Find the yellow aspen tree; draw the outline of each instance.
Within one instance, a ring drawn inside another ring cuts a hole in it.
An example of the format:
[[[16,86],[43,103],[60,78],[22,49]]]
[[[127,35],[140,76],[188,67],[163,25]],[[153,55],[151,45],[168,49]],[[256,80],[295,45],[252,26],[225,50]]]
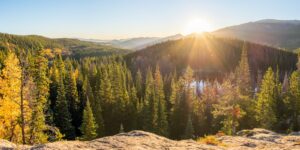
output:
[[[19,62],[15,54],[10,52],[7,57],[4,61],[4,67],[0,74],[0,138],[9,140],[15,142],[19,142],[21,139],[21,129],[18,120],[20,116],[20,97],[21,75],[21,70]]]

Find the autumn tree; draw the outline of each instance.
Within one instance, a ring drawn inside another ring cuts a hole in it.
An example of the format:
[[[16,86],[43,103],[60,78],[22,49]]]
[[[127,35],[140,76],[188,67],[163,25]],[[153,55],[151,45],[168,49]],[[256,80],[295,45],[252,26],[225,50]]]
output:
[[[30,135],[29,134],[29,127],[31,119],[32,112],[32,108],[29,106],[31,102],[32,99],[35,99],[35,96],[33,92],[31,92],[31,90],[35,90],[35,83],[34,83],[32,78],[30,75],[29,68],[31,55],[26,56],[24,50],[20,50],[19,52],[19,56],[21,72],[21,76],[20,97],[20,123],[22,135],[22,144],[25,144],[29,142],[28,140]]]
[[[214,105],[215,111],[214,109],[213,113],[215,117],[223,116],[224,118],[221,123],[223,124],[222,130],[229,135],[234,135],[236,132],[236,130],[239,125],[239,120],[244,114],[244,110],[240,107],[239,102],[241,98],[239,91],[235,85],[229,80],[227,79],[222,85],[222,93],[218,103]]]
[[[21,128],[18,119],[19,119],[21,114],[20,108],[21,94],[20,96],[21,89],[20,91],[21,83],[21,72],[20,63],[18,59],[14,53],[10,51],[7,57],[4,61],[4,67],[2,71],[1,69],[0,80],[0,96],[1,94],[0,101],[0,138],[5,139],[6,139],[13,142],[20,143],[22,135],[21,134]]]

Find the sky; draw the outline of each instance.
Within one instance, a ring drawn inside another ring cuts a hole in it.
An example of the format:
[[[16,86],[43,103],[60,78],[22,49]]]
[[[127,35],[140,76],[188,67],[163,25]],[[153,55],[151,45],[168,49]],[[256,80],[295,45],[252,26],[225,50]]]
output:
[[[119,39],[137,37],[160,37],[172,35],[180,33],[184,34],[185,31],[198,24],[192,23],[196,20],[204,21],[207,27],[203,30],[212,31],[224,27],[264,19],[300,20],[300,0],[204,0],[0,0],[0,32],[14,34],[22,34],[20,35],[34,34],[41,35],[53,38],[59,38],[63,37],[72,38],[103,39]]]

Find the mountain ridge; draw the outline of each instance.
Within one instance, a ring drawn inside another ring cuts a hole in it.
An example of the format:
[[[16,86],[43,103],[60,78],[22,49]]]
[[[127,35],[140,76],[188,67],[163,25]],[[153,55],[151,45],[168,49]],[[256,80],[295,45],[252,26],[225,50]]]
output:
[[[294,51],[300,48],[300,20],[283,20],[267,19],[263,19],[265,20],[260,20],[253,22],[244,23],[242,24],[225,27],[212,32],[210,33],[219,37],[224,37],[235,38],[261,44],[282,48],[286,49],[290,51]]]
[[[78,39],[80,40],[94,42],[112,46],[121,48],[125,49],[129,49],[133,50],[133,51],[142,49],[152,45],[170,40],[175,40],[185,37],[181,34],[174,34],[176,35],[172,35],[164,37],[137,37],[125,39],[120,39],[106,40],[88,39]]]

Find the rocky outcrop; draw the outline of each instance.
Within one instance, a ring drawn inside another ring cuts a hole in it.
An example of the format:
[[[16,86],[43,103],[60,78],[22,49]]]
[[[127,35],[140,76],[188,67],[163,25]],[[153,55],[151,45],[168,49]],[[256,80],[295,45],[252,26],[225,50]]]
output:
[[[224,136],[217,138],[221,141],[226,144],[227,148],[230,149],[246,149],[244,150],[253,149],[280,150],[285,150],[300,149],[300,136],[288,135],[279,134],[268,130],[262,129],[255,129],[251,130],[243,130],[237,133],[238,136]]]
[[[165,150],[207,150],[205,149],[214,150],[228,150],[226,149],[235,150],[270,149],[274,150],[293,149],[300,149],[300,136],[290,135],[286,135],[278,134],[268,130],[262,129],[255,129],[251,130],[245,130],[238,132],[238,136],[221,136],[216,139],[223,144],[219,145],[210,145],[190,140],[175,141],[150,133],[142,131],[133,131],[126,133],[122,133],[117,135],[105,137],[97,139],[90,141],[61,141],[57,142],[31,146],[17,145],[4,140],[0,140],[0,149],[21,149],[44,150],[68,150],[72,149],[77,150],[84,150],[82,149],[91,150],[95,149],[104,150],[116,149],[121,150],[150,150],[154,149]]]

